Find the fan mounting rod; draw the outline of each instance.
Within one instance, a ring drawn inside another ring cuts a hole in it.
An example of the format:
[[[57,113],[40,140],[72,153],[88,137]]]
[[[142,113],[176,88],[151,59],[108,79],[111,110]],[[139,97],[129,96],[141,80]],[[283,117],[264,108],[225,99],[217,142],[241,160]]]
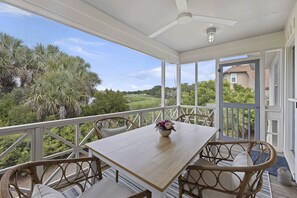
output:
[[[178,24],[186,24],[192,21],[192,14],[189,12],[184,12],[180,13],[177,17],[177,20]]]

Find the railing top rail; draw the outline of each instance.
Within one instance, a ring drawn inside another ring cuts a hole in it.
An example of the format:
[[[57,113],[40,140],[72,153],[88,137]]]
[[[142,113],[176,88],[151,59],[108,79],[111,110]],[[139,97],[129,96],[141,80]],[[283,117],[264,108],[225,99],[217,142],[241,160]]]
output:
[[[214,109],[217,107],[213,106],[199,106],[185,105],[180,105],[181,108],[194,108],[209,109]]]
[[[6,135],[9,133],[22,130],[26,130],[45,127],[43,128],[57,127],[72,124],[78,124],[87,122],[91,122],[95,121],[99,119],[106,118],[124,116],[132,115],[142,113],[161,110],[166,109],[177,108],[178,106],[174,105],[176,106],[160,107],[151,108],[136,110],[128,111],[106,114],[90,116],[71,118],[59,120],[49,121],[33,123],[26,124],[13,126],[1,127],[0,128],[0,135]]]

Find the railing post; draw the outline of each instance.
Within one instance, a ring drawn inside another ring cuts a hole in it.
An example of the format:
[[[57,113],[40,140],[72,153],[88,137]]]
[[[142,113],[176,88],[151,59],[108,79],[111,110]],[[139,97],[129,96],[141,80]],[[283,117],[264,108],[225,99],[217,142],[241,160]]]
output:
[[[80,145],[80,137],[81,133],[80,135],[79,123],[78,123],[76,124],[75,125],[75,151],[74,149],[75,153],[75,158],[79,158],[80,150],[81,149],[79,143]],[[77,164],[76,169],[76,173],[78,173],[80,169],[80,168]]]
[[[80,137],[81,133],[80,135],[79,123],[78,123],[76,124],[75,125],[75,147],[76,145],[75,152],[75,157],[78,158],[79,158],[80,149],[79,147],[80,141]]]
[[[44,140],[43,136],[44,132],[44,128],[42,127],[38,127],[40,128],[35,128],[31,135],[31,161],[35,161],[42,160],[43,158],[43,140]],[[40,175],[41,175],[43,171],[43,167],[37,167],[37,174]]]
[[[181,107],[182,106],[178,105],[177,110],[177,116],[178,118],[181,114]]]
[[[144,120],[143,117],[144,116],[142,110],[139,114],[139,126],[142,127],[143,125]]]
[[[44,132],[43,127],[38,127],[40,128],[35,128],[32,134],[31,141],[32,139],[31,146],[31,161],[43,160],[43,136]]]

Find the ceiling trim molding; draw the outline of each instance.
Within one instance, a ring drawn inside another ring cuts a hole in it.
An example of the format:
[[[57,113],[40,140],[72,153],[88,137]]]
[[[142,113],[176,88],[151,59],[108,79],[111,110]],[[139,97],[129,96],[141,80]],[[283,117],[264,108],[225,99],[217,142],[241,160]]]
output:
[[[254,37],[226,43],[209,47],[197,49],[180,53],[180,60],[181,64],[194,62],[198,61],[202,61],[225,57],[239,55],[248,53],[257,52],[264,50],[269,50],[284,47],[285,43],[285,36],[283,31],[279,31],[281,32],[277,32]]]
[[[102,38],[119,44],[143,53],[150,55],[159,59],[163,59],[168,62],[173,63],[179,63],[179,52],[155,40],[150,38],[146,35],[115,19],[84,2],[80,0],[65,0],[61,1],[55,0],[48,1],[32,0],[3,0],[7,3],[17,7],[34,13],[56,21]]]

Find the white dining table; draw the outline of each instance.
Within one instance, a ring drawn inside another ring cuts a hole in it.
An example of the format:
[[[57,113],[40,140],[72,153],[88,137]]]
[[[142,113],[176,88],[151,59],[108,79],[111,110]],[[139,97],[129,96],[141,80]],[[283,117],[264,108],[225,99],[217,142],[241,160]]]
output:
[[[91,142],[86,145],[89,149],[89,155],[95,156],[123,174],[152,192],[152,198],[162,198],[166,197],[166,193],[168,188],[202,149],[215,135],[219,128],[196,125],[178,122],[175,122],[176,131],[173,131],[169,137],[162,137],[156,129],[154,124],[139,128],[117,135]]]

